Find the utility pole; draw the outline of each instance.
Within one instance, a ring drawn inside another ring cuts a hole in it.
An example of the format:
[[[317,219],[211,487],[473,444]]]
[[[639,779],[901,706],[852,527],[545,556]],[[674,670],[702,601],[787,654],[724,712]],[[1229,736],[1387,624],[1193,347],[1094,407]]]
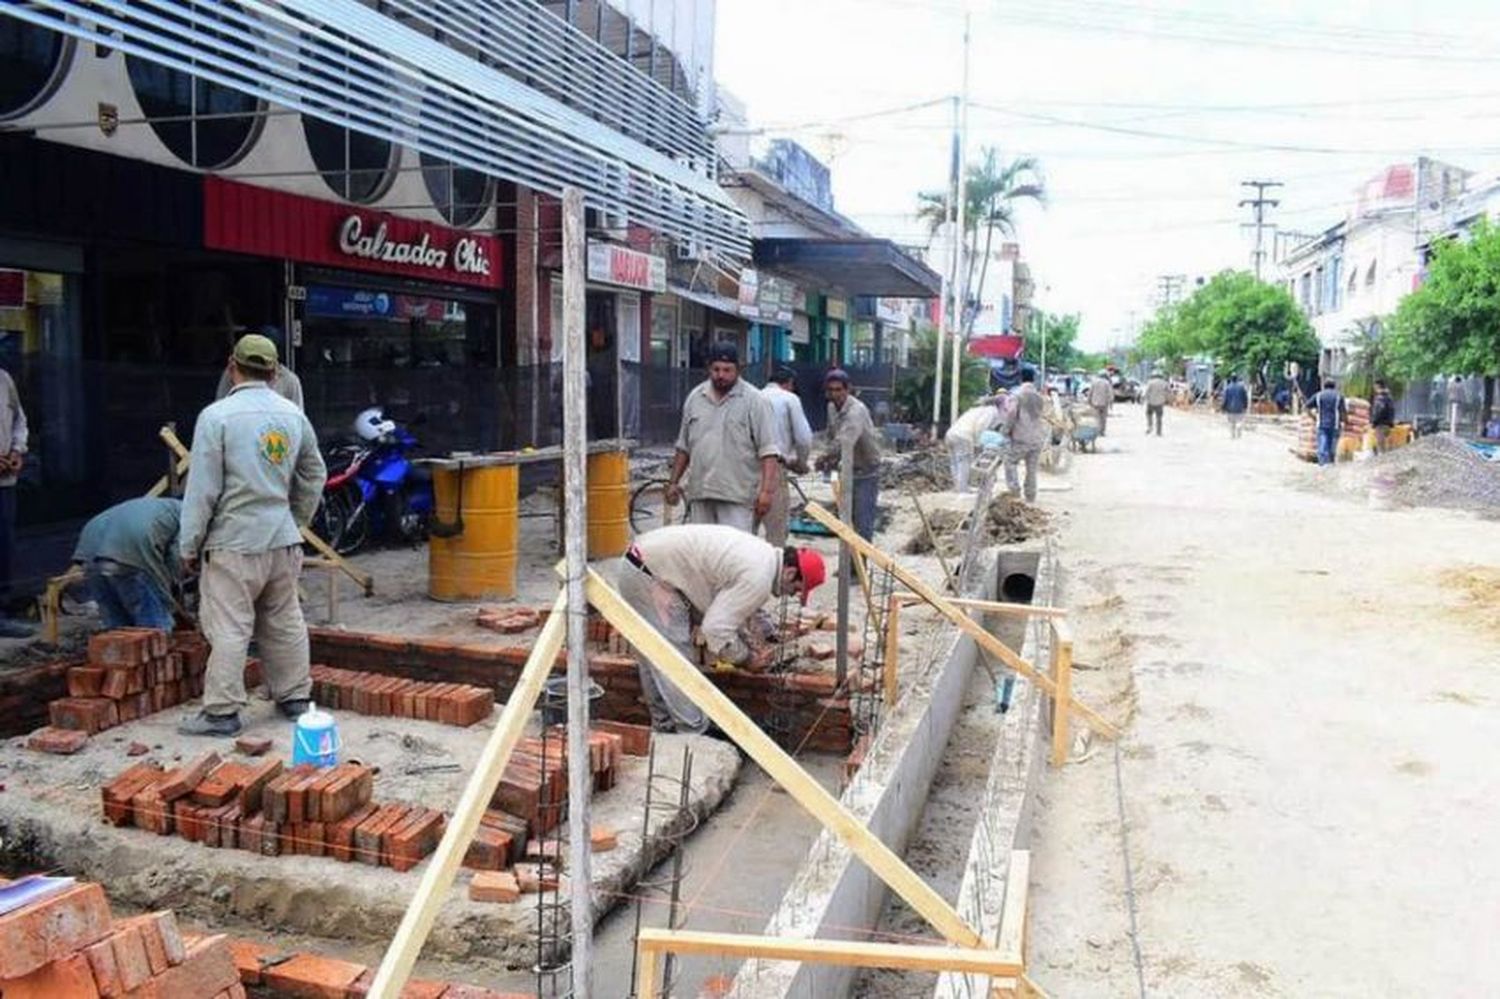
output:
[[[955,96],[952,100],[953,120],[950,159],[950,173],[944,208],[944,222],[948,230],[949,246],[945,262],[939,324],[935,348],[935,371],[933,404],[930,429],[932,438],[936,440],[942,412],[945,349],[953,321],[952,301],[956,297],[957,253],[956,225],[953,217],[961,170],[959,146],[959,98]]]
[[[1186,275],[1159,275],[1158,280],[1158,304],[1162,307],[1170,306],[1180,299],[1182,290],[1186,283]]]
[[[1239,207],[1252,207],[1254,220],[1251,224],[1255,230],[1255,249],[1253,253],[1254,270],[1257,280],[1262,279],[1264,252],[1265,209],[1279,206],[1279,200],[1265,198],[1265,194],[1268,189],[1284,186],[1283,182],[1264,180],[1249,180],[1240,183],[1242,187],[1255,189],[1255,197],[1243,199],[1239,203]]]
[[[972,15],[966,3],[964,18],[961,92],[959,99],[957,201],[956,214],[957,256],[957,284],[955,290],[957,327],[954,332],[949,423],[950,427],[958,419],[960,402],[962,356],[965,345],[965,331],[969,328],[967,317],[969,305],[966,229],[967,199],[967,143],[969,103],[971,34]]]

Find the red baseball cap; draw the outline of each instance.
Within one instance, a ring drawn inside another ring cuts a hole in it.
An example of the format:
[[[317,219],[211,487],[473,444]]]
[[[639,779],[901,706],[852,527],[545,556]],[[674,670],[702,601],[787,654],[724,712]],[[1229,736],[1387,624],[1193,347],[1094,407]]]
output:
[[[816,551],[810,548],[797,548],[797,564],[802,581],[801,604],[806,607],[811,590],[822,584],[826,578],[826,567],[823,557]]]

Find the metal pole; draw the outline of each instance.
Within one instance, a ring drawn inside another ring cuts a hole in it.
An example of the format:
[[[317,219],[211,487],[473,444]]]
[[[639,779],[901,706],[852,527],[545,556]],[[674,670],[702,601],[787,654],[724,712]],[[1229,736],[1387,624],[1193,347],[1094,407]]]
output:
[[[585,544],[587,419],[587,399],[585,381],[585,237],[583,192],[569,187],[563,194],[564,479],[565,499],[565,549],[567,588],[567,671],[568,705],[567,757],[569,780],[569,878],[571,909],[571,965],[574,997],[588,999],[592,993],[592,927],[590,813],[592,782],[588,741],[589,711],[589,681],[586,641],[587,606],[583,585],[587,564]]]
[[[955,291],[957,324],[953,348],[949,426],[958,419],[959,411],[961,356],[968,328],[968,273],[966,232],[967,224],[967,141],[969,104],[971,32],[972,14],[966,10],[964,17],[962,69],[962,80],[958,111],[958,176],[956,205],[958,252],[957,284]]]
[[[836,664],[836,679],[839,689],[843,688],[848,672],[848,644],[851,576],[853,572],[851,549],[847,543],[841,542],[839,550],[837,601]],[[853,505],[854,475],[851,442],[842,443],[839,471],[840,486],[839,501],[839,517],[846,524],[853,525]]]
[[[953,97],[953,128],[951,142],[950,175],[945,196],[944,223],[948,228],[949,249],[945,262],[940,315],[935,348],[935,365],[934,392],[930,431],[935,440],[942,417],[944,370],[944,355],[949,332],[952,328],[956,293],[958,243],[953,216],[961,167],[959,157],[959,118],[958,97]]]

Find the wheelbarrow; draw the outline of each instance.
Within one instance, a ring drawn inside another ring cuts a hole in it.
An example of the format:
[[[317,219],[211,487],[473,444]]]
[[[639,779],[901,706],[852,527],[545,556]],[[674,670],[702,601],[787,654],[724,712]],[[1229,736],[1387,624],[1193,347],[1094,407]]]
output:
[[[1083,424],[1073,428],[1070,438],[1070,446],[1073,451],[1080,452],[1093,452],[1099,435],[1099,430],[1098,426]]]

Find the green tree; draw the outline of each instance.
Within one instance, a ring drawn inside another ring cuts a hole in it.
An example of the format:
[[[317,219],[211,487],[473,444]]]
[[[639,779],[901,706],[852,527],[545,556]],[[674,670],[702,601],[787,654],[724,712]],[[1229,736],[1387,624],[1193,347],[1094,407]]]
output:
[[[1404,378],[1391,355],[1391,340],[1378,317],[1369,317],[1355,322],[1345,335],[1348,359],[1345,370],[1344,391],[1350,395],[1368,399],[1373,397],[1375,380],[1385,380],[1393,391],[1399,391]]]
[[[1245,271],[1224,271],[1214,277],[1183,302],[1164,307],[1145,325],[1137,341],[1137,350],[1144,358],[1161,362],[1177,370],[1185,358],[1206,354],[1223,370],[1241,373],[1256,381],[1268,374],[1274,378],[1286,362],[1295,361],[1305,366],[1316,364],[1320,345],[1308,321],[1285,288],[1264,283]]]
[[[929,326],[917,332],[911,348],[908,365],[897,378],[893,391],[894,405],[906,422],[923,425],[931,423],[936,353],[937,331]],[[989,369],[986,362],[965,352],[960,367],[960,409],[969,407],[989,392]],[[945,347],[944,362],[944,408],[939,422],[946,421],[949,389],[947,382],[950,371],[952,342]]]
[[[1049,371],[1067,371],[1076,365],[1080,352],[1076,345],[1082,320],[1077,313],[1060,315],[1048,313],[1039,309],[1033,314],[1025,341],[1023,361],[1040,367],[1043,360],[1043,344],[1045,338],[1046,364]]]
[[[1441,374],[1485,376],[1485,413],[1493,404],[1495,375],[1500,375],[1500,228],[1483,219],[1473,229],[1467,241],[1450,240],[1435,244],[1424,284],[1402,301],[1392,321],[1385,349],[1393,370],[1412,377],[1423,377]]]
[[[979,160],[967,166],[965,197],[965,251],[968,297],[971,303],[982,301],[995,234],[1010,236],[1015,234],[1016,210],[1022,200],[1045,205],[1047,194],[1039,160],[1026,155],[1002,164],[997,148],[985,147],[981,151]],[[948,220],[948,193],[943,191],[919,192],[917,218],[927,224],[929,236],[935,235]],[[965,335],[972,330],[975,310],[969,309],[965,321]]]

